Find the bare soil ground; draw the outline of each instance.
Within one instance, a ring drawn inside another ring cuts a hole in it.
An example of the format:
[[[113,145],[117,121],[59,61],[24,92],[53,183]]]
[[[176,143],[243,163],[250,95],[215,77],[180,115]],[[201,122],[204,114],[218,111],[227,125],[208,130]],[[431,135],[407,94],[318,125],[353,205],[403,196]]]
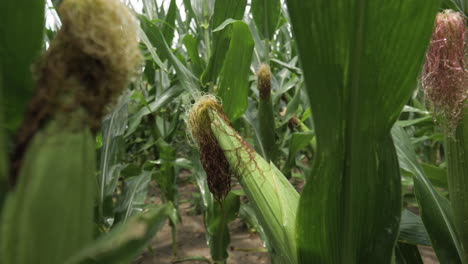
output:
[[[201,263],[213,263],[210,257],[210,252],[206,242],[204,224],[202,215],[194,215],[193,208],[190,203],[193,193],[199,193],[197,186],[187,180],[188,175],[181,175],[181,181],[178,188],[181,203],[179,207],[182,223],[179,224],[177,232],[177,256],[173,256],[172,241],[172,233],[171,228],[168,223],[157,233],[151,245],[153,253],[147,250],[133,263],[138,264],[151,264],[156,263],[161,264],[184,263],[196,264]],[[257,234],[251,232],[238,218],[229,225],[231,237],[231,244],[229,250],[228,264],[265,264],[270,263],[268,255]],[[159,190],[153,187],[149,195],[159,197]],[[195,257],[204,257],[206,261],[190,259]]]

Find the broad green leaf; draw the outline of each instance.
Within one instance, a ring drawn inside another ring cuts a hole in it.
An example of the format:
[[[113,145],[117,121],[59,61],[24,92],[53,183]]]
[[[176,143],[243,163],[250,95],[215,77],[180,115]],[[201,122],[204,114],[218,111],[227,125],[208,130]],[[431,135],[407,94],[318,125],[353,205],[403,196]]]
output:
[[[228,26],[240,20],[231,19],[233,18],[229,18],[227,19],[212,31],[213,33],[222,31],[223,30]]]
[[[305,148],[308,144],[310,144],[313,138],[314,138],[314,134],[310,131],[306,132],[296,132],[291,135],[291,138],[289,142],[289,151],[287,160],[285,166],[282,171],[289,179],[291,171],[291,170],[294,165],[295,161],[296,154],[301,150]]]
[[[130,263],[145,247],[154,237],[158,229],[159,231],[167,218],[171,219],[176,217],[175,210],[171,204],[164,204],[151,209],[143,213],[133,216],[125,222],[120,224],[114,228],[108,233],[103,235],[93,242],[89,244],[64,263],[68,264],[121,264]]]
[[[467,9],[467,1],[465,0],[443,0],[441,8],[444,9],[450,9],[464,13],[464,10],[466,13]]]
[[[94,228],[94,204],[96,199],[95,152],[95,141],[89,129],[77,129],[64,128],[63,124],[52,121],[37,133],[30,144],[22,162],[18,183],[8,195],[1,218],[0,253],[0,263],[19,264],[40,263],[61,264],[74,253],[92,240]]]
[[[166,67],[156,52],[155,49],[149,39],[145,32],[140,28],[138,29],[139,33],[139,36],[144,45],[145,45],[153,60],[157,65],[158,66],[165,71],[167,71]]]
[[[302,75],[303,74],[301,69],[296,67],[295,66],[285,62],[279,60],[274,58],[272,58],[271,61],[287,69],[288,69],[298,75]]]
[[[128,117],[127,99],[123,99],[115,108],[110,115],[106,117],[102,123],[102,133],[103,145],[101,149],[100,162],[99,193],[99,203],[102,207],[106,196],[113,196],[119,176],[119,168],[120,152],[123,143],[123,137],[127,125]]]
[[[413,213],[406,209],[403,210],[400,224],[400,231],[398,241],[401,242],[416,245],[420,245],[431,246],[431,242],[429,236],[423,223],[421,217]]]
[[[6,130],[2,127],[0,127],[0,213],[3,207],[3,203],[7,193],[8,187],[8,150],[6,142]],[[2,69],[2,65],[0,61],[0,96],[2,99],[4,95],[3,86]],[[0,123],[4,123],[5,116],[3,115],[5,114],[2,103],[0,106]]]
[[[139,175],[127,178],[123,181],[122,194],[119,196],[118,205],[116,209],[116,222],[125,221],[131,216],[143,211],[147,195],[148,188],[151,178],[152,171],[142,170]]]
[[[462,254],[461,247],[455,228],[453,221],[453,215],[449,201],[444,198],[434,189],[429,180],[425,175],[423,170],[418,161],[412,145],[408,136],[401,126],[395,125],[392,130],[392,134],[397,152],[400,165],[401,168],[412,173],[414,177],[414,187],[415,193],[421,212],[421,217],[432,241],[432,245],[439,259],[443,263],[461,263],[460,258]]]
[[[2,78],[4,90],[3,95],[0,99],[0,105],[5,106],[4,110],[4,120],[0,126],[8,129],[10,133],[14,133],[20,125],[22,121],[26,105],[33,92],[34,85],[31,71],[33,63],[39,55],[42,46],[44,27],[44,0],[37,0],[33,1],[23,0],[7,0],[2,2],[2,6],[0,9],[0,16],[2,19],[0,26],[0,60],[2,64]]]
[[[162,196],[163,201],[171,201],[177,208],[177,202],[176,198],[177,192],[177,176],[174,167],[176,157],[175,153],[175,149],[161,138],[157,140],[157,145],[161,162],[159,168],[154,172],[153,177],[156,181],[161,190]]]
[[[405,0],[381,1],[359,0],[312,1],[286,0],[297,45],[313,117],[317,143],[317,154],[314,159],[312,171],[302,193],[298,212],[297,227],[299,254],[299,263],[390,263],[398,233],[401,210],[401,187],[398,162],[390,133],[391,128],[414,89],[431,33],[435,14],[440,4],[439,0]]]
[[[254,21],[252,20],[251,20],[247,22],[251,31],[252,36],[255,43],[253,58],[253,64],[255,65],[259,65],[262,63],[266,62],[267,60],[265,59],[266,57],[267,48],[264,43],[261,39],[259,35],[259,33]]]
[[[187,50],[187,52],[193,66],[193,71],[195,76],[199,78],[202,73],[204,66],[202,63],[198,50],[197,44],[198,44],[196,40],[192,35],[188,34],[186,34],[183,38],[182,42]]]
[[[264,38],[272,40],[276,27],[279,23],[279,19],[281,7],[281,0],[252,0],[251,9],[252,14],[257,26],[262,34]]]
[[[167,106],[170,103],[181,94],[184,92],[183,87],[176,85],[164,91],[160,94],[156,96],[155,100],[146,106],[142,106],[140,110],[136,113],[131,115],[129,118],[129,126],[125,135],[127,137],[136,131],[142,120],[146,116],[150,114],[154,113],[158,111],[163,107]]]
[[[221,99],[223,103],[223,108],[230,120],[233,122],[243,115],[248,105],[247,95],[248,97],[248,79],[250,68],[251,59],[254,43],[248,25],[241,21],[233,22],[229,29],[231,37],[228,50],[220,76],[219,86],[216,91],[216,93]]]
[[[447,169],[434,166],[429,164],[423,163],[420,164],[423,169],[425,174],[432,184],[436,187],[444,188],[446,189],[448,188],[447,173]]]
[[[428,115],[426,116],[410,120],[406,120],[398,121],[398,124],[403,127],[407,127],[418,124],[423,123],[432,123],[432,117]]]
[[[186,12],[187,16],[187,21],[190,21],[191,18],[196,18],[192,7],[191,0],[183,0],[184,8],[188,11]]]
[[[310,142],[314,136],[313,132],[307,131],[309,132],[297,132],[293,133],[291,139],[289,149],[289,156],[294,155],[299,151],[306,147]]]
[[[171,0],[166,16],[165,21],[162,28],[162,32],[166,41],[167,42],[169,46],[171,46],[173,38],[174,38],[175,24],[176,12],[178,11],[177,8],[176,0]]]
[[[222,31],[220,32],[216,32],[212,34],[212,52],[207,67],[202,75],[201,80],[203,85],[210,83],[214,84],[223,66],[230,41],[229,32]],[[216,0],[214,8],[214,12],[211,24],[211,28],[214,29],[221,25],[225,20],[230,18],[235,20],[239,20],[243,18],[247,0],[238,0],[234,1],[228,0]],[[205,43],[205,45],[211,45],[211,43]]]
[[[192,10],[194,14],[194,18],[195,18],[199,25],[205,26],[209,23],[208,21],[212,18],[213,12],[213,8],[215,4],[218,1],[212,0],[190,0],[190,7],[192,7],[188,10]],[[185,6],[189,6],[188,4]]]
[[[197,79],[174,54],[164,38],[163,34],[159,28],[144,16],[140,15],[138,18],[140,19],[141,27],[148,37],[149,40],[154,47],[156,47],[158,54],[163,58],[167,59],[171,63],[175,70],[180,81],[180,85],[187,91],[194,93],[199,85]]]
[[[287,123],[291,117],[292,118],[295,115],[299,108],[299,106],[301,102],[301,88],[302,87],[298,86],[293,97],[289,103],[288,103],[285,116],[283,118],[283,123]]]

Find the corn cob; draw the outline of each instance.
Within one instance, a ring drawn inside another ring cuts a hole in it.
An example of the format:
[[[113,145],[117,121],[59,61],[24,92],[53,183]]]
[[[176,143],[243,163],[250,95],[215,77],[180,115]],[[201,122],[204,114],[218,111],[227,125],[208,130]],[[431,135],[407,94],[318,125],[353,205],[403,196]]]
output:
[[[96,187],[96,180],[94,176],[95,164],[95,150],[94,141],[89,129],[80,129],[75,131],[63,128],[58,122],[51,122],[46,128],[38,133],[32,141],[24,158],[23,166],[19,174],[19,181],[14,191],[8,196],[2,216],[1,227],[2,232],[1,241],[1,263],[45,263],[50,264],[61,263],[74,252],[92,240],[93,228],[93,210]]]

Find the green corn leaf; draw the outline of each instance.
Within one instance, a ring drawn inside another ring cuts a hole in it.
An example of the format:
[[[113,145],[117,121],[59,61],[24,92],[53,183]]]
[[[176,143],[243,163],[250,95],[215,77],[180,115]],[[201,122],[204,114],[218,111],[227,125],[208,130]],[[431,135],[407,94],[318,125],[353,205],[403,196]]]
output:
[[[256,24],[259,29],[262,33],[263,37],[272,40],[276,27],[279,23],[279,19],[281,7],[281,0],[253,0],[252,2],[251,11]]]
[[[157,144],[161,161],[159,168],[154,172],[153,177],[156,181],[161,190],[162,196],[163,201],[169,201],[176,205],[177,205],[177,178],[176,172],[174,166],[174,162],[176,159],[176,153],[174,148],[169,144],[161,138],[157,140]]]
[[[448,187],[447,173],[447,169],[438,167],[425,163],[420,164],[423,169],[425,174],[432,184],[436,187],[443,188],[447,189]]]
[[[32,64],[39,55],[42,45],[45,20],[44,17],[44,0],[31,1],[25,0],[7,0],[2,2],[2,7],[0,11],[0,16],[2,19],[0,26],[0,60],[2,64],[2,78],[4,90],[3,95],[0,99],[0,105],[5,106],[4,111],[5,111],[4,120],[0,126],[7,129],[11,132],[15,132],[22,122],[26,104],[33,93],[33,80],[31,70]]]
[[[166,16],[165,21],[162,28],[162,32],[163,34],[165,39],[169,46],[171,46],[174,37],[175,25],[176,12],[178,11],[177,8],[176,0],[171,0]]]
[[[452,210],[451,210],[449,201],[444,198],[434,189],[429,180],[425,175],[423,170],[418,161],[410,140],[405,131],[400,126],[395,125],[392,130],[392,134],[397,152],[400,165],[404,170],[411,172],[414,176],[414,187],[417,200],[421,210],[421,217],[432,241],[432,245],[441,263],[461,263],[460,256],[462,256],[461,245],[455,229]]]
[[[397,158],[390,133],[390,129],[416,86],[416,82],[433,27],[434,16],[440,4],[439,0],[409,0],[379,1],[359,0],[311,1],[287,0],[293,32],[297,44],[314,121],[317,143],[317,153],[313,165],[312,172],[302,193],[298,213],[297,227],[299,254],[299,263],[390,263],[398,231],[401,209],[400,177]]]
[[[254,44],[249,28],[243,21],[236,21],[231,24],[227,30],[231,31],[230,33],[231,37],[229,47],[220,76],[219,86],[216,91],[216,93],[221,99],[223,103],[223,108],[230,120],[233,122],[243,115],[248,105],[248,77],[250,69],[251,58]]]
[[[186,90],[190,92],[194,92],[199,85],[197,79],[175,55],[172,51],[170,47],[167,43],[161,30],[153,23],[144,16],[140,15],[138,17],[140,21],[142,30],[144,31],[152,45],[156,47],[157,51],[161,58],[167,59],[173,66],[177,73],[177,75],[180,79],[180,85]]]
[[[116,222],[124,221],[122,222],[128,221],[128,218],[142,211],[145,206],[145,202],[147,197],[148,188],[151,178],[152,171],[142,170],[140,174],[136,176],[129,177],[124,180],[122,189],[122,193],[119,197],[118,205],[115,211],[116,213]]]
[[[428,234],[420,216],[416,215],[408,210],[403,210],[400,225],[400,231],[398,241],[409,244],[418,245],[431,246],[431,242]]]
[[[238,176],[246,194],[253,203],[257,213],[257,216],[268,238],[272,251],[270,253],[277,263],[297,263],[296,245],[295,238],[296,234],[295,229],[296,211],[299,199],[299,195],[291,184],[287,181],[285,177],[272,163],[268,163],[241,140],[239,135],[220,117],[213,112],[211,128],[221,147],[231,167]]]
[[[8,165],[9,167],[8,160],[8,150],[6,142],[6,130],[2,127],[0,127],[0,212],[1,212],[3,205],[4,200],[6,196],[8,188]],[[3,97],[4,92],[3,89],[2,68],[2,64],[0,62],[0,97],[4,98]],[[4,113],[3,104],[0,104],[0,123],[3,123],[5,118]]]
[[[184,45],[187,50],[188,55],[193,66],[193,71],[195,75],[199,78],[202,73],[204,66],[202,63],[198,50],[197,45],[198,44],[196,40],[192,35],[188,34],[184,36],[182,41]]]
[[[123,143],[123,137],[128,120],[128,109],[127,100],[125,99],[117,105],[110,115],[105,118],[102,123],[102,133],[103,143],[100,155],[100,174],[98,184],[99,182],[99,205],[104,206],[104,200],[109,199],[111,200],[117,185],[120,172],[123,166],[119,162],[119,156]],[[101,217],[104,212],[101,207]]]
[[[88,129],[74,131],[70,129],[64,129],[58,122],[50,122],[43,131],[38,132],[30,144],[22,162],[22,166],[19,175],[19,181],[7,198],[1,220],[0,263],[25,264],[33,263],[62,264],[69,257],[92,240],[94,227],[93,220],[94,205],[96,197],[95,158],[95,140]]]
[[[300,150],[304,149],[307,145],[311,143],[312,139],[314,138],[314,134],[310,131],[306,131],[308,132],[297,132],[293,133],[289,142],[289,151],[287,160],[284,168],[283,171],[286,176],[290,177],[291,170],[295,164],[295,159],[296,155]]]
[[[184,92],[184,87],[177,85],[169,88],[160,93],[154,100],[154,101],[150,103],[146,106],[142,106],[137,112],[129,117],[128,124],[129,122],[128,128],[125,134],[125,137],[132,135],[137,129],[141,122],[144,117],[150,114],[154,113],[158,111],[162,108],[173,102],[175,98],[176,98]]]
[[[213,33],[212,38],[212,53],[209,59],[207,67],[201,78],[202,84],[210,83],[214,84],[223,66],[229,45],[230,41],[229,32],[222,31]],[[239,20],[243,18],[247,0],[239,0],[235,1],[227,0],[216,0],[214,8],[214,13],[212,19],[211,28],[214,29],[221,25],[226,19],[230,19]],[[211,43],[205,43],[205,45],[211,45]]]
[[[97,240],[89,244],[70,258],[64,263],[69,264],[121,264],[130,263],[145,247],[154,237],[157,231],[161,229],[167,218],[176,219],[176,212],[172,204],[169,203],[152,208],[145,212],[136,215],[112,229],[109,233],[103,235]]]

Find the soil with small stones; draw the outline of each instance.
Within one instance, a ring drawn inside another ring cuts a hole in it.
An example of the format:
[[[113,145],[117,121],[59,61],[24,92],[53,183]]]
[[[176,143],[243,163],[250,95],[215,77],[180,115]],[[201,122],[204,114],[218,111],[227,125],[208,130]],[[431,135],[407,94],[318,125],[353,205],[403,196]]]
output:
[[[171,228],[167,222],[163,227],[156,235],[151,244],[151,250],[146,250],[132,263],[137,264],[161,264],[184,263],[194,264],[203,263],[214,263],[211,259],[205,236],[205,231],[202,214],[195,209],[193,204],[194,198],[199,192],[198,188],[195,183],[190,181],[191,177],[188,173],[181,173],[178,185],[179,199],[179,212],[182,219],[177,228],[177,254],[173,255],[172,233]],[[230,254],[226,264],[269,264],[270,260],[267,252],[257,234],[250,231],[246,225],[239,219],[237,219],[229,224],[231,239],[231,243],[228,252]],[[421,254],[424,264],[435,264],[439,263],[431,247],[417,246]],[[152,183],[149,194],[149,201],[159,203],[160,192],[156,184]],[[302,190],[304,182],[296,179],[291,182],[296,189]]]

